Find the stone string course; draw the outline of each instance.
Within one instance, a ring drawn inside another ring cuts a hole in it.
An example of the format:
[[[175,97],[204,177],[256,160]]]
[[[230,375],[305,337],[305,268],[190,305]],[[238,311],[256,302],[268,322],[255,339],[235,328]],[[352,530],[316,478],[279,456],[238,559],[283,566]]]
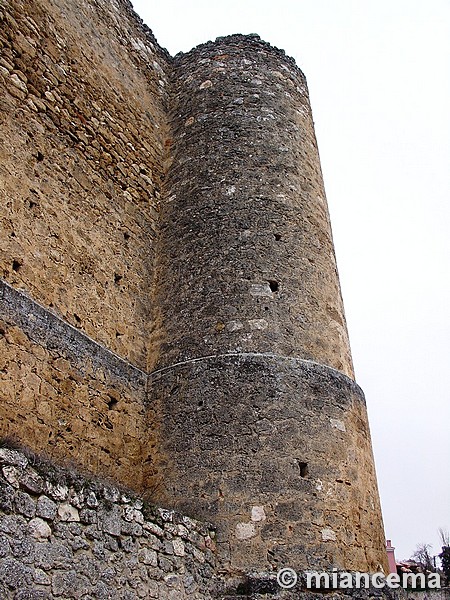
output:
[[[87,600],[132,600],[140,598],[176,600],[187,599],[198,600],[210,597],[209,590],[214,582],[215,554],[214,530],[209,526],[172,511],[150,507],[137,497],[114,486],[87,479],[26,456],[17,450],[0,448],[0,599],[33,600],[76,598]]]

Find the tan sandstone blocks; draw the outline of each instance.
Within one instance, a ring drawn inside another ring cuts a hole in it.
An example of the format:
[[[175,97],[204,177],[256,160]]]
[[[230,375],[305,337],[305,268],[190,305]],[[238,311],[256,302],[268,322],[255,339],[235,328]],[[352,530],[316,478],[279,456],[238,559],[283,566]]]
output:
[[[154,248],[163,165],[168,57],[141,28],[140,24],[127,8],[121,6],[128,18],[95,4],[29,3],[25,11],[21,2],[11,1],[2,6],[0,85],[4,91],[0,101],[2,133],[0,144],[0,192],[3,209],[1,217],[1,275],[13,285],[29,291],[35,299],[54,309],[68,321],[135,364],[145,366],[148,352],[146,332],[153,315],[149,300],[153,274]]]

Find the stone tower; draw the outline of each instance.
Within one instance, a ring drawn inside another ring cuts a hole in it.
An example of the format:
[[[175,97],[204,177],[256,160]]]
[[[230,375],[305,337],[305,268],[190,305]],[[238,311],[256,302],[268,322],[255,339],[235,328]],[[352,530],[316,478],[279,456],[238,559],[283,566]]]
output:
[[[57,463],[69,461],[84,472],[106,476],[161,504],[216,525],[219,572],[235,573],[276,571],[279,566],[321,569],[336,567],[370,572],[386,566],[384,536],[364,396],[355,383],[324,189],[305,78],[292,59],[254,36],[229,36],[171,58],[124,0],[72,2],[68,0],[6,0],[1,4],[0,189],[3,211],[1,226],[0,334],[1,364],[0,437],[14,437],[37,453],[44,452]]]
[[[202,46],[175,58],[173,67],[170,154],[165,200],[161,212],[161,232],[155,290],[160,322],[155,337],[160,350],[151,369],[149,395],[160,408],[162,500],[174,502],[186,512],[221,523],[219,542],[223,559],[232,570],[269,569],[288,564],[300,568],[346,568],[372,571],[385,564],[383,531],[364,398],[355,383],[318,152],[305,77],[289,57],[261,41],[258,36],[230,36]]]

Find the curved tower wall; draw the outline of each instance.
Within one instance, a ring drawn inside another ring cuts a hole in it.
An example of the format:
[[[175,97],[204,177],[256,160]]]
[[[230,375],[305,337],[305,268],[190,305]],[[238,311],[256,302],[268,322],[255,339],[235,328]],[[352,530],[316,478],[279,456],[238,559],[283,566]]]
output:
[[[169,169],[165,186],[167,196],[161,210],[161,235],[155,291],[160,320],[154,339],[159,345],[159,357],[151,365],[150,396],[161,412],[160,497],[195,515],[211,520],[219,526],[218,547],[230,570],[274,569],[280,566],[374,570],[385,564],[384,537],[363,393],[355,383],[326,202],[305,77],[290,58],[252,36],[231,36],[175,57]]]
[[[298,357],[327,364],[353,377],[353,371],[326,201],[305,77],[292,61],[281,52],[251,38],[240,39],[233,37],[211,45],[205,45],[175,59],[174,107],[170,145],[172,161],[166,189],[169,195],[162,210],[163,246],[160,256],[160,275],[157,286],[164,323],[164,344],[159,367],[183,360],[224,352],[265,352]]]

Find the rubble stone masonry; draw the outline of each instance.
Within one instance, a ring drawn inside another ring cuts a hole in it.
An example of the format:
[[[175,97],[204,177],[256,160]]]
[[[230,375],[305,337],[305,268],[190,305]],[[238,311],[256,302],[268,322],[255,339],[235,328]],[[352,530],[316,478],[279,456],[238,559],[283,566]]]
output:
[[[17,600],[33,599],[76,598],[99,600],[165,599],[172,600],[207,599],[214,586],[215,558],[214,528],[169,510],[157,509],[128,492],[111,485],[91,480],[38,461],[15,450],[0,448],[0,592],[2,600],[13,598]]]
[[[14,286],[28,291],[35,300],[52,309],[67,321],[141,368],[146,368],[148,332],[157,215],[163,169],[167,92],[166,55],[133,15],[128,5],[120,2],[7,1],[0,5],[1,80],[0,117],[2,135],[0,140],[2,211],[1,215],[2,239],[1,253],[3,278]]]

